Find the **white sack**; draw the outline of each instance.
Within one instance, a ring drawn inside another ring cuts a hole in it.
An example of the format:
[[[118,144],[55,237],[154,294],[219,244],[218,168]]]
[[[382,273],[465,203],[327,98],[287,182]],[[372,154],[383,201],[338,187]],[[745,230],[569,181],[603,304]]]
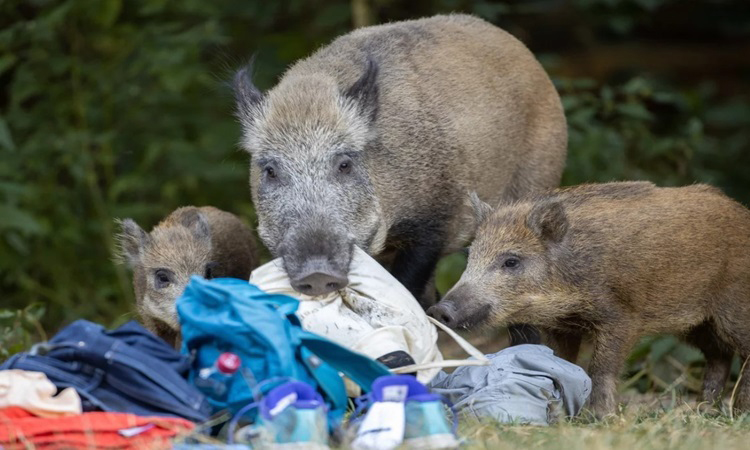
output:
[[[293,290],[280,258],[270,262],[253,271],[249,281],[266,292],[291,296],[300,300],[297,314],[306,330],[325,336],[338,343],[375,359],[400,349],[412,356],[418,366],[417,379],[426,385],[445,365],[437,344],[437,331],[412,294],[375,260],[360,248],[355,246],[348,276],[349,284],[345,289],[322,296],[311,297]]]

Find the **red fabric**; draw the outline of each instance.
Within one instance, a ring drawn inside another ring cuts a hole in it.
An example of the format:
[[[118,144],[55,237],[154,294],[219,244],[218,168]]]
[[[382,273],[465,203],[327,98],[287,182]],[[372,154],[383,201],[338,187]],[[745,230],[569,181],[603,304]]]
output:
[[[22,418],[37,417],[32,414],[26,410],[20,407],[14,406],[15,407],[0,408],[0,423],[5,423],[7,419],[18,419]]]
[[[142,417],[130,414],[120,413],[91,412],[78,415],[54,418],[38,418],[19,407],[0,409],[0,446],[6,449],[24,449],[32,447],[47,449],[77,448],[96,449],[114,449],[171,448],[170,438],[182,433],[188,432],[194,428],[193,423],[183,419],[160,417]],[[135,427],[145,426],[153,423],[152,428],[131,437],[122,436],[118,431]]]

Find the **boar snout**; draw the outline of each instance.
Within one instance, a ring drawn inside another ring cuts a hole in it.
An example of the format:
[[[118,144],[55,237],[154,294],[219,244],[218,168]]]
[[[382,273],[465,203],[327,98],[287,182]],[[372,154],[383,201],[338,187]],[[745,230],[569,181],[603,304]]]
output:
[[[353,251],[354,241],[347,236],[346,231],[336,227],[335,223],[326,222],[310,226],[295,227],[286,234],[283,244],[279,248],[279,255],[283,260],[284,267],[290,279],[292,287],[299,292],[311,296],[319,296],[345,288],[348,284],[348,273]]]
[[[450,328],[454,328],[457,322],[458,315],[455,307],[452,303],[441,301],[428,309],[427,314]]]
[[[348,285],[348,279],[346,273],[335,269],[325,258],[314,258],[304,263],[302,270],[291,279],[292,287],[299,292],[307,295],[314,296],[322,295],[342,289]]]
[[[490,304],[480,302],[478,295],[465,285],[456,287],[446,294],[446,295],[440,302],[428,309],[427,314],[437,320],[449,327],[454,328],[467,328],[485,322],[489,319],[489,315],[491,308]]]

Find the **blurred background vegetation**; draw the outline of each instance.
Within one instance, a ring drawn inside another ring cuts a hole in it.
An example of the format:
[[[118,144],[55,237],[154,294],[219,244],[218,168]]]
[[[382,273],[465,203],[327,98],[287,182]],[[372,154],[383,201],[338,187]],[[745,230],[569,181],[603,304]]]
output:
[[[112,263],[114,218],[131,217],[148,229],[177,206],[212,204],[254,221],[247,180],[247,156],[238,150],[239,129],[232,115],[233,104],[227,82],[232,71],[257,52],[256,83],[263,89],[273,85],[288,64],[354,27],[454,11],[474,13],[508,30],[528,45],[548,69],[563,98],[570,129],[569,156],[563,184],[643,178],[666,186],[708,181],[747,205],[750,201],[750,4],[745,0],[517,0],[501,2],[478,0],[137,0],[5,0],[0,3],[0,299],[0,360],[79,317],[114,326],[131,317],[132,290],[126,269]],[[655,387],[696,390],[702,355],[669,336],[645,339],[631,358],[629,384],[644,390]],[[444,292],[459,276],[465,262],[460,254],[445,258],[439,269],[439,286]]]

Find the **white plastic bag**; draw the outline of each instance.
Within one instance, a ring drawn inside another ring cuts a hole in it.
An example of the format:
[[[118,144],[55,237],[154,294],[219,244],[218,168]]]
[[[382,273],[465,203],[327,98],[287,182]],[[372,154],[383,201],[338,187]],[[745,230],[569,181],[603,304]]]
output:
[[[297,313],[305,329],[324,336],[338,343],[375,359],[398,350],[406,351],[417,364],[391,370],[395,373],[417,372],[417,380],[426,384],[438,373],[440,368],[464,365],[485,365],[489,363],[483,354],[453,332],[427,316],[411,293],[375,260],[360,248],[355,247],[348,277],[349,285],[344,289],[323,296],[311,297],[293,290],[280,258],[270,262],[253,271],[249,281],[266,292],[291,296],[301,301]],[[437,345],[437,332],[435,324],[447,331],[476,360],[444,361]]]

